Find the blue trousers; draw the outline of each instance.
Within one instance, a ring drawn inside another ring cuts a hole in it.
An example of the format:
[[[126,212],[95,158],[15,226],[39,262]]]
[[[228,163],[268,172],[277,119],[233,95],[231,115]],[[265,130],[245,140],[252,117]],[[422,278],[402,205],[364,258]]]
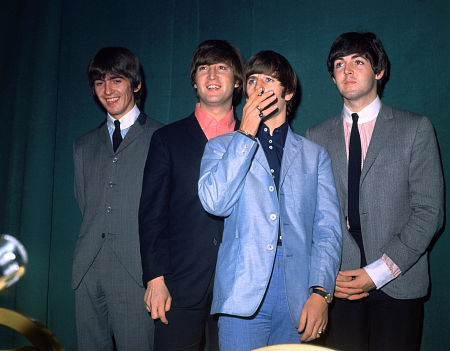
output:
[[[219,345],[221,351],[248,351],[257,348],[269,345],[292,343],[300,343],[300,335],[297,330],[298,326],[293,323],[289,311],[286,296],[284,280],[283,255],[282,246],[278,246],[272,274],[268,287],[262,302],[256,313],[250,317],[241,317],[229,315],[220,315],[218,323],[219,327]]]

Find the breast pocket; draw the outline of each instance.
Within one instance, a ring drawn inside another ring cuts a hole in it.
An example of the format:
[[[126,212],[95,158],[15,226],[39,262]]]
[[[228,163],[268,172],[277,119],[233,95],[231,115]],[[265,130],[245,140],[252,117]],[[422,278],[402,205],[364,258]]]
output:
[[[280,200],[284,201],[287,206],[290,207],[290,204],[294,204],[297,212],[303,212],[307,209],[311,209],[311,205],[315,204],[316,199],[317,195],[317,175],[310,173],[303,173],[299,174],[288,175],[285,181],[285,185],[280,193],[284,197]]]

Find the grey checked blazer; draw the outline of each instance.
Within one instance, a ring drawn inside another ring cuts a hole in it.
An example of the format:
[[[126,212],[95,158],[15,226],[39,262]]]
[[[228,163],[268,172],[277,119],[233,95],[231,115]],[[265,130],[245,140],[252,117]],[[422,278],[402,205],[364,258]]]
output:
[[[433,126],[427,118],[404,111],[394,109],[383,104],[377,119],[362,171],[360,183],[360,215],[365,254],[368,263],[374,262],[385,253],[398,265],[402,272],[400,276],[384,286],[382,290],[391,297],[399,299],[407,299],[423,297],[428,291],[429,282],[427,249],[432,238],[441,227],[443,222],[443,179],[439,153]],[[307,130],[306,137],[326,148],[332,160],[333,170],[341,208],[342,228],[343,233],[342,270],[355,269],[360,267],[360,253],[357,245],[347,229],[347,161],[342,116],[339,114]]]

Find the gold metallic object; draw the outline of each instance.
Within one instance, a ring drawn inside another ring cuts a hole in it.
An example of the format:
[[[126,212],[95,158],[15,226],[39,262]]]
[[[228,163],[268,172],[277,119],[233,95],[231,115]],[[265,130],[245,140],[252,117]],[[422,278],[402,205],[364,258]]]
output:
[[[29,351],[33,350],[38,351],[65,351],[63,347],[52,333],[43,325],[37,321],[30,318],[18,312],[3,308],[0,307],[0,324],[8,327],[18,332],[27,338],[35,347],[29,347],[29,346],[16,349],[0,350],[1,351]]]

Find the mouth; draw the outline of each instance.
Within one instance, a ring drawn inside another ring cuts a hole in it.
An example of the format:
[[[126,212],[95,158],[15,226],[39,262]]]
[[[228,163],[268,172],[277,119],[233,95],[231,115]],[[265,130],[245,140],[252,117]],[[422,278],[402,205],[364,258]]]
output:
[[[220,89],[221,86],[219,85],[213,84],[209,84],[211,85],[207,85],[207,89],[210,90],[215,90]]]
[[[107,104],[109,105],[113,105],[120,99],[117,97],[113,98],[110,98],[106,99]]]

